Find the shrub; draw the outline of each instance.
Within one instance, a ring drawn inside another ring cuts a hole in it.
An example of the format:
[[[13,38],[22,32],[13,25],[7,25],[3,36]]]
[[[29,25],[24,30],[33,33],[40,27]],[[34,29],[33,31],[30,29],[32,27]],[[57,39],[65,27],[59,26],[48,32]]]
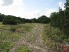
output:
[[[15,17],[7,16],[3,19],[3,24],[15,25],[17,25],[17,21],[16,21]]]

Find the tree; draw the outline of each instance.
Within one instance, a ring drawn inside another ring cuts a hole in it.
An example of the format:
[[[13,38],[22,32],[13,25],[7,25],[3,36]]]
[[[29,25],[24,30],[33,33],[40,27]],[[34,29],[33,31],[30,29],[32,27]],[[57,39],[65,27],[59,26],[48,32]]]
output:
[[[51,26],[56,27],[60,29],[63,29],[64,21],[64,10],[63,12],[61,8],[59,8],[59,12],[55,12],[50,15],[51,21]]]
[[[50,17],[51,21],[51,26],[56,27],[60,26],[59,25],[58,17],[58,13],[56,12],[52,13],[51,13]]]
[[[51,17],[51,26],[56,27],[58,27],[62,32],[63,30],[63,32],[67,38],[69,35],[69,0],[66,0],[65,6],[66,8],[63,12],[62,9],[59,8],[59,12],[55,12],[51,14],[50,19]]]
[[[50,22],[50,18],[49,18],[44,15],[43,15],[39,17],[38,20],[39,23],[49,23]]]
[[[58,16],[59,22],[59,27],[62,31],[64,27],[63,28],[64,24],[65,14],[63,10],[60,8],[59,9],[58,15],[60,16]]]
[[[34,19],[31,19],[32,23],[38,23],[38,20],[36,18],[32,18]]]
[[[4,17],[5,17],[5,15],[0,13],[0,22],[2,22]]]
[[[68,37],[69,35],[69,0],[66,0],[65,7],[66,8],[65,13],[64,25],[64,32]]]
[[[6,16],[3,20],[3,24],[15,25],[17,24],[17,22],[14,16],[11,16],[10,15]]]

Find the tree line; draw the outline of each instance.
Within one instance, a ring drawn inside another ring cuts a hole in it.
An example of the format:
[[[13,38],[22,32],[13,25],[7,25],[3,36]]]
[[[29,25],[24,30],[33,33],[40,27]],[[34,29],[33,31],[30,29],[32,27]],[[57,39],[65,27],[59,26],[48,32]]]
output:
[[[66,1],[65,6],[65,10],[63,10],[60,8],[59,7],[59,12],[54,12],[50,15],[51,23],[50,23],[52,27],[58,28],[64,33],[64,37],[65,37],[69,38],[69,1],[67,0]]]
[[[10,15],[5,15],[0,13],[0,22],[1,22],[6,25],[7,24],[12,25],[16,25],[22,23],[49,23],[50,22],[50,18],[49,18],[44,15],[40,16],[37,20],[36,18],[31,19],[27,19],[23,18]]]

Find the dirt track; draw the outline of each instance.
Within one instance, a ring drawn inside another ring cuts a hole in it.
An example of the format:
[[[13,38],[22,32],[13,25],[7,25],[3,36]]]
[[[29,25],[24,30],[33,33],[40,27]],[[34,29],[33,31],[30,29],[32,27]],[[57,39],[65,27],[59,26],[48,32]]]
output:
[[[16,49],[22,45],[26,45],[31,51],[32,49],[32,52],[47,52],[47,48],[46,47],[43,43],[42,37],[43,31],[43,25],[39,24],[35,24],[35,26],[31,31],[26,33],[24,37],[17,42],[16,41],[16,45],[9,51],[12,52],[16,52]]]

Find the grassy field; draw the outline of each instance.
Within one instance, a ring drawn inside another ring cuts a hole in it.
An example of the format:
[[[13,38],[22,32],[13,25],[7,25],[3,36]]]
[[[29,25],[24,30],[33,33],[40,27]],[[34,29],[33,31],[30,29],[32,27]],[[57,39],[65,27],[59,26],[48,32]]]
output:
[[[29,23],[25,24],[13,25],[4,25],[0,23],[0,52],[9,52],[9,51],[16,43],[19,39],[24,38],[22,37],[26,34],[25,33],[30,31],[34,26],[33,24],[27,24]]]
[[[59,29],[51,27],[49,24],[44,24],[34,23],[30,23],[15,25],[3,25],[1,22],[0,25],[0,52],[58,52],[61,50],[57,50],[57,45],[60,45],[60,41],[61,41],[63,36],[61,35],[63,34]],[[68,42],[69,39],[65,39],[65,42],[67,40]]]

